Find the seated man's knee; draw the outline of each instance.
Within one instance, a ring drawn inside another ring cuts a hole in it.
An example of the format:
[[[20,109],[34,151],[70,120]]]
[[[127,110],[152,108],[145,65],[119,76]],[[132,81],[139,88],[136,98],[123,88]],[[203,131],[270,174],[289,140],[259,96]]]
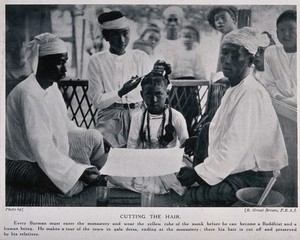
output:
[[[95,166],[99,169],[101,169],[105,163],[107,159],[107,155],[105,152],[105,146],[102,134],[98,130],[94,129],[89,129],[87,134],[89,134],[89,136],[92,140],[93,144],[93,149],[90,158],[91,164]]]
[[[100,131],[99,131],[95,129],[88,129],[86,134],[88,135],[88,139],[89,137],[93,142],[95,146],[100,146],[101,144],[101,147],[104,143],[103,142],[103,137]]]

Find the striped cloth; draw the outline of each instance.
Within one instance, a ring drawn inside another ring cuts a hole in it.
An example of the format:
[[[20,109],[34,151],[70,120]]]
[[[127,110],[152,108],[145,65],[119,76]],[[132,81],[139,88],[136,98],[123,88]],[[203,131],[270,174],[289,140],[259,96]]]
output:
[[[185,197],[186,203],[190,206],[215,207],[225,207],[230,206],[238,201],[235,194],[237,190],[247,187],[260,187],[265,188],[273,174],[272,172],[261,172],[247,171],[241,173],[233,174],[229,176],[217,185],[211,186],[199,177],[197,180],[199,186],[193,187],[186,192]]]
[[[6,159],[6,184],[22,188],[30,188],[37,191],[42,192],[50,191],[51,192],[60,192],[60,191],[40,168],[37,163],[30,162],[26,161],[15,161]]]
[[[209,136],[209,128],[210,122],[207,122],[202,126],[200,131],[198,135],[198,139],[197,139],[194,153],[193,166],[195,166],[203,162],[204,160],[208,155]]]
[[[107,157],[104,153],[104,145],[102,135],[98,130],[91,129],[84,130],[78,131],[72,131],[68,132],[68,137],[70,146],[69,153],[70,158],[77,162],[84,164],[96,166],[100,170],[106,162]]]
[[[51,192],[62,193],[54,184],[38,165],[39,164],[35,162],[23,161],[25,160],[18,161],[6,159],[6,184],[9,185],[21,188],[27,188],[33,191],[44,192],[50,191]],[[68,133],[69,142],[70,146],[69,155],[73,160],[80,163],[89,165],[91,164],[95,166],[99,169],[103,166],[106,161],[106,155],[104,155],[104,149],[102,137],[100,132],[94,129],[89,130],[73,131]],[[75,184],[69,195],[75,194],[81,191],[82,187],[76,186],[79,184]]]

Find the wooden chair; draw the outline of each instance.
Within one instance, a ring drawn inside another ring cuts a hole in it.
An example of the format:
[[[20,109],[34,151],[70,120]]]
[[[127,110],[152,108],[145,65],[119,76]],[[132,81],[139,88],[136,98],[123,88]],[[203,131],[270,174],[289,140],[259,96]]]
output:
[[[172,108],[177,110],[182,113],[186,120],[188,128],[189,134],[192,135],[195,123],[203,117],[204,111],[206,107],[207,94],[209,85],[209,81],[205,80],[199,80],[182,79],[178,80],[171,80],[172,85],[172,89],[169,95],[169,102]]]
[[[229,86],[226,82],[214,82],[216,83],[211,83],[208,88],[208,90],[206,106],[205,110],[201,118],[194,124],[193,129],[193,134],[191,135],[195,136],[198,135],[201,131],[202,127],[207,123],[210,123],[214,116],[217,110],[221,103],[221,100]]]

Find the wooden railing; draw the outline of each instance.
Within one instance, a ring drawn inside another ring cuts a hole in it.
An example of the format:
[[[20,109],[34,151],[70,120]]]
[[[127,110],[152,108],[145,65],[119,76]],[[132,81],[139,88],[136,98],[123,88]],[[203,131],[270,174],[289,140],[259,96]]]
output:
[[[187,103],[188,101],[189,103],[189,98],[192,97],[192,88],[186,88],[189,87],[193,87],[197,88],[197,101],[199,109],[199,113],[195,120],[201,118],[203,115],[207,102],[207,97],[208,89],[210,82],[211,81],[205,80],[171,80],[172,86],[173,91],[171,91],[171,95],[169,97],[171,106],[181,112],[183,112],[182,110],[185,106],[181,104],[180,105],[182,99],[185,99]],[[181,88],[185,89],[182,91],[177,91]]]
[[[88,128],[93,127],[95,123],[95,118],[97,111],[93,106],[89,99],[87,94],[88,86],[88,80],[64,80],[60,82],[59,86],[67,106],[69,116],[78,126]],[[197,103],[199,108],[199,112],[194,120],[197,120],[203,116],[204,110],[206,106],[206,100],[209,83],[209,81],[205,80],[171,80],[172,85],[173,87],[169,99],[171,106],[180,111],[187,106],[181,104],[189,101],[187,100],[193,95],[190,93],[191,89],[186,87],[197,87]],[[186,101],[182,101],[183,98]]]
[[[95,110],[87,95],[88,85],[88,80],[64,80],[60,82],[59,87],[61,91],[66,104],[69,116],[79,127],[83,127],[88,128],[92,127],[95,123],[96,108]]]
[[[204,113],[207,106],[207,97],[208,91],[209,81],[205,80],[171,80],[172,85],[172,89],[169,95],[169,100],[171,107],[172,107],[182,113],[186,120],[188,131],[190,135],[193,135],[195,127],[197,123],[202,117]]]

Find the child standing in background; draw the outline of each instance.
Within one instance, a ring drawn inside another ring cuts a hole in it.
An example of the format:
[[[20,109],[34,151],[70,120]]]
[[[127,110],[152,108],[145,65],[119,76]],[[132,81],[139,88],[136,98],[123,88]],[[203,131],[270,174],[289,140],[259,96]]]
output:
[[[189,25],[182,28],[181,31],[183,45],[184,47],[179,51],[177,56],[174,59],[173,71],[171,77],[173,79],[206,79],[206,76],[203,64],[202,65],[201,56],[198,48],[200,41],[200,35],[197,29]],[[199,115],[198,87],[178,87],[172,91],[176,91],[180,99],[180,103],[175,105],[179,106],[177,110],[181,111],[186,120],[189,134],[192,135],[193,123],[194,119]]]
[[[141,35],[140,38],[133,43],[133,49],[138,49],[143,51],[147,53],[152,61],[155,62],[159,59],[161,59],[162,58],[158,56],[155,50],[156,46],[159,44],[161,36],[160,29],[156,24],[152,23],[150,24],[149,24]]]
[[[201,56],[197,49],[200,42],[200,35],[197,29],[193,27],[188,25],[188,26],[183,27],[181,33],[184,47],[177,56],[173,66],[171,67],[173,68],[172,79],[186,78],[195,79],[205,79],[206,77],[204,68],[201,60]]]

